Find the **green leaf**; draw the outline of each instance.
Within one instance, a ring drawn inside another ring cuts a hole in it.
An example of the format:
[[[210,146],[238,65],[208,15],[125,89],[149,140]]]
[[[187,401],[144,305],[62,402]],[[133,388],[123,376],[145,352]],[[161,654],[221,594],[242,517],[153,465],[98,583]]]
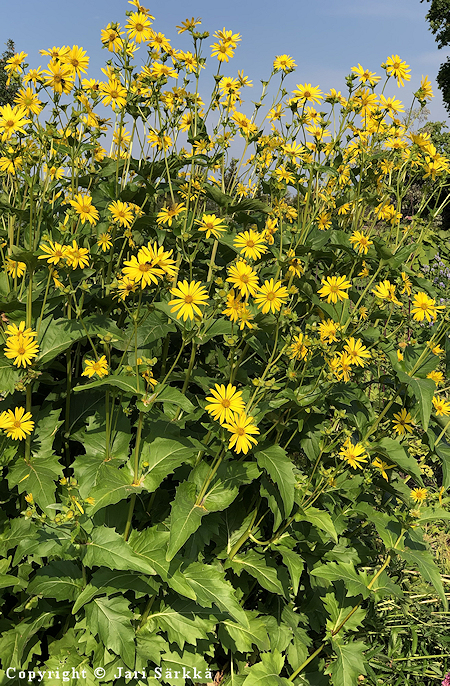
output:
[[[14,392],[15,386],[18,382],[20,378],[20,373],[17,367],[10,363],[5,359],[1,358],[0,361],[0,389],[3,394],[9,394]]]
[[[283,562],[288,568],[292,583],[294,595],[297,595],[300,580],[304,567],[304,563],[298,553],[286,548],[280,548],[278,549],[282,556]]]
[[[217,472],[217,478],[210,487],[201,504],[210,512],[224,510],[233,502],[238,494],[240,486],[250,483],[260,475],[260,471],[255,463],[251,462],[238,463],[234,461],[231,461],[221,464]]]
[[[431,553],[426,550],[414,549],[409,549],[405,550],[398,550],[398,555],[410,565],[412,565],[418,569],[422,579],[432,584],[443,604],[445,611],[448,611],[448,602],[446,598],[441,576],[439,570],[432,557]]]
[[[424,379],[408,375],[405,372],[397,371],[397,375],[400,382],[408,385],[411,389],[418,403],[421,421],[424,431],[427,431],[432,409],[432,399],[435,393],[436,385],[432,379]]]
[[[126,469],[118,469],[105,463],[100,482],[89,491],[89,497],[93,497],[95,501],[88,513],[92,516],[101,509],[109,505],[118,503],[120,501],[127,498],[130,494],[139,493],[143,490],[141,484],[135,485],[133,482],[133,475]]]
[[[147,624],[147,628],[152,634],[159,630],[166,631],[169,642],[174,643],[182,649],[183,649],[186,642],[192,645],[196,645],[198,640],[207,639],[208,633],[213,631],[216,623],[215,620],[207,620],[199,616],[198,609],[193,611],[189,609],[189,604],[185,601],[180,601],[178,611],[170,606],[163,603],[158,611],[149,616]],[[187,607],[183,612],[183,605]]]
[[[389,461],[395,463],[403,471],[414,478],[418,483],[422,484],[422,478],[420,468],[416,459],[409,455],[398,441],[388,437],[383,437],[378,443],[373,445],[373,448],[383,456],[388,458]]]
[[[51,505],[55,503],[55,494],[56,486],[55,481],[62,476],[62,467],[58,461],[57,457],[36,457],[32,456],[29,462],[26,462],[24,458],[20,458],[17,463],[10,468],[7,478],[10,489],[17,486],[20,493],[32,493],[34,500],[39,506],[48,516],[53,517],[52,511],[46,509]]]
[[[244,653],[252,651],[254,644],[260,651],[268,651],[270,648],[270,643],[266,628],[262,620],[255,617],[248,617],[248,626],[243,626],[230,620],[222,620],[219,626],[219,638],[225,646],[234,651],[238,651]],[[228,636],[224,635],[225,631]],[[229,642],[231,637],[232,643]]]
[[[327,592],[323,600],[324,606],[330,618],[327,622],[327,631],[331,632],[338,628],[356,604],[355,599],[346,597],[346,590],[344,584],[337,584],[333,592]],[[342,627],[340,631],[344,633],[348,631],[357,631],[367,613],[367,610],[359,607],[349,618]]]
[[[77,565],[69,561],[54,561],[37,570],[35,577],[32,579],[28,587],[28,592],[32,595],[41,595],[45,598],[53,598],[58,601],[67,600],[75,600],[79,594],[83,586],[82,571]]]
[[[361,595],[365,598],[369,597],[370,592],[367,587],[367,578],[356,571],[352,562],[347,563],[341,562],[331,562],[316,566],[311,572],[311,576],[316,576],[331,582],[336,581],[342,581],[345,585],[348,591],[348,595],[356,596]]]
[[[242,557],[237,555],[226,565],[231,567],[239,576],[242,570],[244,570],[256,579],[261,586],[270,592],[284,596],[285,592],[282,584],[277,574],[277,568],[269,557],[266,555],[251,550],[246,552]]]
[[[134,669],[135,655],[135,645],[134,641],[135,635],[131,621],[133,614],[129,607],[129,602],[123,597],[116,597],[110,598],[97,598],[85,607],[86,615],[90,630],[93,634],[98,635],[100,639],[106,647],[119,655],[130,669]]]
[[[0,574],[0,588],[5,588],[14,586],[18,585],[23,587],[27,585],[23,580],[15,576],[7,574]]]
[[[203,657],[197,653],[186,649],[183,651],[167,651],[161,656],[162,660],[161,665],[163,683],[168,683],[174,686],[185,686],[187,680],[191,677],[197,683],[200,677],[204,682],[203,678],[208,672],[208,666]],[[202,676],[195,678],[194,673],[194,669]],[[154,675],[158,676],[156,671]]]
[[[194,483],[185,481],[178,485],[173,503],[172,504],[170,520],[170,535],[168,548],[166,558],[169,561],[173,559],[178,551],[188,539],[200,526],[202,517],[209,513],[204,506],[196,504],[197,494],[197,488]]]
[[[236,621],[245,626],[249,625],[246,614],[237,601],[234,589],[230,582],[224,579],[224,572],[211,565],[194,562],[183,570],[183,577],[191,587],[195,594],[197,602],[204,607],[211,607],[213,603],[223,612],[231,615]]]
[[[150,492],[154,492],[166,476],[170,475],[173,471],[191,458],[195,452],[187,443],[183,443],[177,440],[167,438],[157,437],[153,442],[149,443],[144,441],[141,454],[141,462],[148,462],[143,480],[143,486]]]
[[[103,566],[113,570],[132,570],[152,575],[156,573],[154,569],[149,563],[135,555],[129,544],[113,529],[102,527],[93,530],[91,540],[85,547],[85,553],[83,559],[83,564],[88,567]]]
[[[247,677],[243,683],[243,686],[292,686],[292,682],[285,678],[279,676],[284,664],[284,657],[276,649],[270,653],[262,653],[260,656],[262,661],[252,666]]]
[[[314,507],[310,507],[305,510],[300,508],[300,512],[295,515],[295,521],[306,521],[321,530],[326,532],[337,544],[338,542],[338,536],[333,522],[329,513]]]
[[[77,598],[72,610],[72,614],[76,614],[81,607],[98,595],[113,595],[118,592],[122,593],[126,590],[131,590],[138,597],[155,593],[159,590],[159,585],[151,578],[140,576],[136,573],[124,571],[117,571],[101,568],[94,573],[89,583],[80,594]]]
[[[337,654],[337,659],[332,664],[330,668],[331,680],[334,686],[355,686],[358,676],[366,673],[364,665],[364,652],[368,648],[362,641],[355,641],[345,645],[333,640],[332,645]]]
[[[110,386],[118,388],[124,392],[133,396],[142,397],[146,392],[144,381],[140,376],[135,377],[122,375],[112,375],[96,381],[79,385],[72,389],[74,392],[78,392],[106,386]]]
[[[293,471],[293,465],[286,453],[280,446],[275,445],[255,451],[255,457],[260,468],[265,470],[269,475],[278,488],[284,504],[284,516],[288,517],[292,510],[294,502],[294,493],[296,481]]]
[[[434,447],[434,451],[439,457],[442,461],[443,479],[442,484],[445,489],[448,489],[450,485],[450,446],[442,440],[438,445]]]
[[[40,366],[44,365],[55,358],[70,347],[74,343],[85,337],[85,333],[81,324],[75,320],[62,319],[54,320],[51,315],[42,321],[38,337],[39,351],[36,362]]]
[[[3,631],[0,637],[0,651],[3,666],[7,666],[19,670],[23,669],[26,655],[37,651],[32,648],[28,647],[28,644],[38,632],[42,628],[47,628],[53,624],[55,615],[55,611],[43,611],[34,619],[28,619],[20,622],[12,629],[7,631]]]
[[[189,400],[179,389],[169,386],[162,387],[160,391],[157,386],[154,393],[148,397],[148,401],[160,402],[173,404],[188,413],[192,412],[196,409]]]

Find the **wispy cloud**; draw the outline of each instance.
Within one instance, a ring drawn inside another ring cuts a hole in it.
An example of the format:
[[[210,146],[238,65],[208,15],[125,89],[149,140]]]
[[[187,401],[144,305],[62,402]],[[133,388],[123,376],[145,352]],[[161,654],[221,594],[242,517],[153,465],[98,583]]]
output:
[[[440,50],[436,49],[436,50],[416,54],[416,58],[415,59],[417,64],[421,64],[429,66],[438,67],[441,63],[445,62],[448,57],[450,57],[450,50]]]

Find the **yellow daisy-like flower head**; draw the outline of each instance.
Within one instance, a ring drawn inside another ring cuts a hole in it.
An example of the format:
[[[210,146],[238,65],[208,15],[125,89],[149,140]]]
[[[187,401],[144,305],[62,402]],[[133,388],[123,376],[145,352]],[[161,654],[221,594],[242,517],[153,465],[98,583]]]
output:
[[[372,288],[372,293],[378,298],[382,300],[386,300],[401,306],[401,304],[398,300],[395,295],[395,285],[391,284],[389,280],[384,280],[386,281],[380,282],[373,290]]]
[[[436,306],[434,300],[430,298],[423,292],[419,292],[418,294],[414,295],[413,304],[411,311],[414,320],[419,321],[423,321],[425,318],[429,322],[437,317],[438,310],[444,309],[444,306]]]
[[[206,400],[210,402],[205,408],[214,418],[222,424],[233,420],[234,412],[239,415],[243,412],[245,405],[242,399],[242,391],[237,391],[235,386],[228,384],[228,386],[215,384],[215,389],[210,389],[211,396],[207,396]]]
[[[57,264],[66,257],[69,248],[58,243],[53,241],[49,240],[49,245],[41,245],[40,248],[45,254],[38,256],[38,259],[46,259],[48,264]]]
[[[112,77],[107,83],[101,83],[99,89],[103,97],[103,103],[106,107],[110,104],[114,112],[116,108],[121,109],[126,105],[127,90],[116,78]]]
[[[88,67],[89,61],[89,57],[86,56],[86,53],[83,49],[76,45],[74,45],[63,57],[63,63],[69,65],[74,73],[78,76],[81,76],[81,72],[86,72]]]
[[[309,101],[319,103],[323,98],[321,89],[318,86],[313,88],[311,84],[297,84],[297,89],[292,92],[296,96],[295,100],[302,105]]]
[[[195,223],[199,225],[198,227],[200,231],[206,232],[206,238],[210,238],[211,235],[213,235],[215,239],[218,239],[222,233],[226,231],[227,229],[226,225],[223,224],[221,219],[214,214],[203,214],[202,219],[195,220]]]
[[[253,437],[261,432],[259,431],[257,426],[253,424],[253,416],[247,416],[245,412],[240,413],[242,414],[235,414],[233,419],[223,425],[232,435],[229,442],[229,449],[234,449],[236,453],[242,453],[247,454],[252,447],[252,444],[257,444],[257,440]]]
[[[34,428],[34,423],[32,420],[32,414],[29,412],[25,412],[25,408],[19,407],[12,410],[8,410],[1,413],[0,418],[0,429],[3,429],[8,437],[14,440],[22,440],[26,438],[26,436],[31,434]]]
[[[236,288],[240,290],[241,294],[245,297],[250,295],[254,296],[258,288],[258,278],[256,273],[244,260],[240,260],[236,264],[229,267],[229,276],[226,281],[229,282]]]
[[[321,283],[323,284],[322,288],[318,291],[319,295],[324,299],[326,298],[328,303],[336,304],[338,301],[343,301],[344,299],[348,299],[347,289],[351,287],[351,282],[347,281],[347,277],[343,276],[336,277],[332,276],[330,277],[322,278]]]
[[[450,404],[442,398],[438,397],[439,396],[434,396],[432,400],[433,405],[435,409],[437,416],[450,416]]]
[[[352,337],[346,340],[346,344],[344,348],[351,359],[353,364],[363,367],[366,361],[370,359],[371,355],[360,339],[354,340],[356,338]]]
[[[7,358],[13,360],[13,364],[19,367],[21,366],[25,367],[32,364],[39,352],[38,344],[33,339],[33,335],[30,336],[21,333],[7,337],[4,353]]]
[[[157,216],[157,224],[167,224],[168,226],[172,226],[173,219],[186,210],[185,204],[180,203],[176,203],[169,207],[165,207],[161,209]]]
[[[306,337],[304,337],[303,333],[299,333],[298,335],[294,336],[293,341],[288,350],[288,354],[291,359],[299,359],[297,358],[305,359],[308,353],[308,344],[309,342]]]
[[[412,418],[409,412],[403,407],[399,413],[394,413],[394,417],[395,421],[393,421],[394,430],[401,436],[409,433],[413,432],[414,427]]]
[[[438,385],[444,382],[444,376],[442,372],[435,370],[427,374],[427,378],[431,379],[434,381],[436,385]]]
[[[171,312],[177,312],[177,320],[182,316],[184,321],[188,318],[193,320],[196,314],[200,318],[202,314],[199,306],[205,306],[208,299],[208,295],[205,289],[200,282],[183,280],[177,287],[171,289],[170,292],[177,297],[168,302],[171,307]]]
[[[354,231],[349,240],[353,244],[355,249],[357,250],[359,254],[367,254],[369,247],[374,243],[364,233],[359,231]]]
[[[404,81],[409,81],[411,78],[409,66],[397,55],[393,55],[387,59],[385,67],[386,68],[386,72],[389,76],[393,76],[397,79],[397,83],[399,87],[404,85]]]
[[[234,240],[233,245],[240,250],[240,253],[246,258],[255,259],[259,259],[267,250],[263,236],[257,232],[251,229],[249,230],[238,234]]]
[[[101,233],[98,238],[97,243],[97,245],[101,248],[103,252],[107,252],[112,246],[111,235],[108,233]]]
[[[121,300],[125,300],[127,296],[131,293],[135,292],[137,288],[136,282],[128,276],[124,276],[122,279],[118,280],[117,289],[118,287],[118,295],[115,297]]]
[[[114,201],[108,205],[108,210],[110,211],[113,221],[117,222],[121,226],[130,227],[133,220],[133,213],[128,204],[119,200],[120,201]]]
[[[293,58],[286,54],[284,54],[276,57],[273,64],[273,68],[275,72],[282,71],[287,74],[293,71],[297,66]]]
[[[210,46],[212,49],[211,57],[216,56],[219,62],[228,62],[230,57],[231,59],[234,54],[233,48],[231,44],[227,43],[220,42],[216,42]]]
[[[415,488],[410,491],[410,496],[413,501],[417,503],[421,503],[425,501],[428,495],[428,490],[425,488]]]
[[[324,321],[319,324],[319,333],[321,341],[325,343],[330,344],[338,340],[336,336],[337,332],[340,328],[339,324],[330,319]]]
[[[95,225],[99,218],[99,214],[97,209],[92,205],[92,197],[88,195],[82,195],[81,193],[76,195],[74,199],[70,199],[69,202],[74,208],[77,213],[80,217],[83,224],[87,221],[92,225]]]
[[[151,27],[151,22],[148,15],[141,12],[133,12],[129,17],[128,22],[125,27],[128,31],[128,36],[130,40],[133,40],[137,43],[145,42],[151,38],[153,34]]]
[[[349,464],[354,469],[358,468],[362,468],[362,463],[367,462],[368,455],[363,446],[359,443],[353,444],[349,437],[345,442],[338,455]]]
[[[1,139],[3,142],[9,140],[15,133],[25,133],[24,125],[30,123],[31,120],[26,119],[26,109],[20,106],[12,107],[8,103],[7,105],[0,107],[0,127]]]
[[[26,264],[8,257],[7,257],[5,261],[5,270],[7,274],[14,278],[21,278],[26,270]]]
[[[82,373],[82,376],[86,376],[91,378],[95,375],[101,378],[108,375],[108,364],[105,354],[97,360],[85,360],[85,369]]]
[[[393,465],[389,465],[378,457],[377,457],[373,460],[372,465],[380,471],[383,478],[387,481],[388,481],[388,476],[386,471],[387,469],[391,469],[395,466]]]
[[[285,303],[288,298],[289,293],[287,288],[283,286],[281,282],[279,281],[275,283],[274,279],[270,279],[265,281],[261,287],[257,287],[259,292],[255,295],[255,302],[259,310],[261,308],[264,315],[270,311],[274,313],[280,310],[281,306]]]
[[[130,260],[124,262],[125,267],[123,269],[124,277],[131,279],[137,283],[141,283],[141,288],[144,288],[152,283],[158,283],[158,277],[161,277],[164,273],[161,268],[153,266],[146,253],[142,250],[140,250],[137,256],[132,256]]]
[[[89,249],[79,247],[76,241],[73,239],[72,247],[67,247],[65,257],[67,264],[75,270],[78,266],[82,268],[89,266]]]

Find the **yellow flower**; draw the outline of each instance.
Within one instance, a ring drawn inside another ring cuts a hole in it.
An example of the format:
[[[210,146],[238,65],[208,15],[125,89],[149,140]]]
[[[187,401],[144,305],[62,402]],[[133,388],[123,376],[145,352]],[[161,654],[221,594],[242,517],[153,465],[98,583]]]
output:
[[[26,325],[25,321],[21,321],[18,328],[16,324],[12,323],[7,326],[5,333],[8,336],[29,336],[34,337],[38,334],[30,328],[25,329],[25,325]]]
[[[236,263],[237,264],[229,266],[229,276],[226,281],[232,283],[233,287],[239,288],[243,296],[253,295],[257,292],[258,286],[258,279],[257,275],[245,261],[241,260]]]
[[[402,435],[413,432],[413,421],[411,416],[409,412],[403,407],[399,413],[394,413],[394,419],[397,421],[393,421],[394,429],[399,435]]]
[[[410,295],[412,291],[412,285],[408,275],[404,272],[401,273],[402,283],[402,287],[401,294],[406,293]]]
[[[119,280],[117,286],[119,293],[117,297],[122,300],[125,300],[127,296],[131,293],[136,291],[137,285],[134,279],[132,279],[128,276],[124,276],[123,278]]]
[[[222,222],[223,221],[214,214],[203,214],[202,219],[195,220],[195,223],[199,225],[199,230],[206,232],[206,238],[208,238],[212,235],[217,239],[220,237],[221,233],[225,232],[227,228]]]
[[[97,209],[92,205],[92,200],[91,196],[87,195],[82,195],[81,193],[76,195],[74,199],[70,199],[69,202],[74,208],[79,215],[83,224],[87,221],[92,225],[95,225],[99,218],[99,214]]]
[[[205,302],[208,298],[208,294],[200,282],[185,280],[177,285],[179,286],[171,289],[170,292],[177,297],[168,303],[171,308],[172,313],[178,311],[177,318],[183,317],[184,322],[189,316],[189,319],[194,319],[195,315],[201,317],[202,315],[199,305],[203,306],[207,304]]]
[[[121,201],[114,201],[108,205],[108,209],[112,216],[114,221],[118,223],[121,226],[130,227],[133,220],[133,213],[128,204]]]
[[[152,283],[158,283],[158,277],[162,276],[164,272],[162,269],[154,266],[149,261],[147,254],[142,250],[140,250],[137,256],[132,256],[130,260],[124,261],[125,266],[123,269],[124,278],[127,277],[131,279],[137,283],[141,282],[141,288],[144,288]]]
[[[212,51],[211,56],[212,57],[216,56],[219,62],[228,62],[230,57],[232,58],[234,54],[233,49],[231,45],[220,42],[211,44]]]
[[[346,352],[338,353],[339,364],[338,362],[337,374],[339,379],[343,379],[346,383],[350,380],[350,376],[351,368],[353,361],[352,357]]]
[[[151,21],[146,14],[140,12],[134,12],[129,16],[128,21],[125,27],[128,31],[128,35],[129,39],[134,40],[138,43],[149,40],[152,36],[153,32],[151,28]]]
[[[112,246],[111,235],[108,233],[101,233],[98,238],[97,243],[98,246],[101,247],[102,251],[105,252],[109,250]]]
[[[436,306],[434,300],[430,298],[423,292],[420,292],[414,296],[413,302],[413,306],[410,311],[413,315],[413,319],[417,321],[422,321],[426,318],[429,323],[432,319],[436,319],[438,310],[444,309],[444,306]]]
[[[168,224],[168,226],[172,226],[173,219],[186,210],[186,206],[181,203],[176,203],[169,207],[163,207],[157,216],[157,224]]]
[[[48,264],[58,264],[60,260],[64,259],[67,255],[68,248],[56,242],[50,240],[48,245],[41,245],[40,248],[45,254],[43,255],[39,255],[37,259],[46,259]]]
[[[253,316],[245,303],[243,303],[238,311],[238,315],[239,327],[242,331],[246,326],[250,329],[255,328],[255,325],[251,323],[254,317]]]
[[[87,376],[91,379],[95,374],[101,378],[108,375],[108,363],[105,355],[102,355],[99,359],[95,361],[91,360],[85,360],[85,368],[84,372],[82,372],[81,376]]]
[[[410,496],[412,500],[417,503],[421,503],[425,501],[428,495],[428,490],[425,488],[415,488],[410,491]]]
[[[26,270],[26,264],[22,262],[14,260],[8,257],[7,257],[5,261],[5,269],[6,273],[14,278],[21,278]]]
[[[101,30],[101,40],[104,45],[108,47],[108,51],[113,52],[120,50],[123,44],[123,41],[121,37],[123,33],[118,25],[109,23],[106,28]]]
[[[430,99],[434,97],[432,90],[431,82],[429,81],[428,76],[422,76],[420,88],[414,95],[421,100],[425,100]]]
[[[387,280],[379,283],[372,291],[375,296],[383,300],[388,300],[394,304],[401,305],[401,304],[397,299],[395,295],[395,285],[392,284]]]
[[[42,109],[42,103],[37,96],[33,91],[31,87],[26,87],[28,88],[23,88],[18,91],[14,101],[16,104],[24,109],[28,115],[32,114],[39,115]]]
[[[354,340],[356,339],[353,337],[346,339],[346,344],[344,347],[352,361],[352,363],[362,367],[364,366],[366,360],[370,359],[371,355],[367,349],[362,343],[361,339]]]
[[[360,272],[359,271],[358,276],[363,278],[368,276],[369,274],[369,269],[367,266],[365,261],[363,261],[362,264],[362,268]]]
[[[402,61],[398,55],[393,55],[386,60],[386,72],[389,76],[393,76],[397,78],[397,82],[399,87],[404,85],[403,81],[408,81],[411,79],[409,65]]]
[[[146,258],[151,263],[152,267],[156,267],[161,270],[170,277],[175,275],[177,271],[176,262],[171,257],[173,250],[165,251],[163,246],[159,246],[155,241],[152,247],[150,240],[147,245],[142,247],[139,251],[138,256],[140,255]]]
[[[25,118],[26,116],[26,110],[22,107],[18,106],[13,108],[8,104],[0,108],[0,127],[1,139],[3,142],[8,140],[12,136],[17,133],[25,133],[24,125],[29,123],[31,121]]]
[[[115,78],[111,78],[107,83],[101,83],[99,89],[103,96],[103,103],[106,107],[109,103],[115,112],[116,107],[120,109],[124,107],[126,103],[127,91],[125,87]]]
[[[298,335],[293,337],[293,342],[290,346],[288,352],[290,359],[296,359],[298,358],[305,359],[307,355],[308,351],[307,343],[308,345],[309,341],[303,335],[303,333],[299,333]]]
[[[81,72],[86,72],[89,62],[89,57],[86,56],[86,52],[81,48],[76,45],[74,45],[71,50],[70,50],[63,56],[62,61],[65,64],[70,65],[73,71],[77,76],[81,76]]]
[[[235,296],[235,291],[231,290],[227,295],[226,305],[226,309],[222,313],[229,317],[232,322],[237,322],[239,318],[239,312],[242,306],[241,295]]]
[[[373,460],[372,464],[374,467],[378,469],[385,480],[388,481],[388,476],[386,472],[387,469],[391,469],[395,466],[393,465],[389,465],[383,461],[378,457],[377,457]]]
[[[287,74],[293,71],[297,66],[293,58],[288,55],[284,54],[276,57],[273,64],[273,68],[275,72],[280,71],[280,70]]]
[[[367,254],[369,247],[374,243],[364,233],[359,231],[354,231],[349,240],[354,245],[355,249],[357,249],[359,254]]]
[[[78,247],[77,242],[73,239],[72,247],[68,246],[66,252],[65,256],[68,265],[72,267],[74,270],[78,267],[83,268],[89,265],[89,250],[85,248]]]
[[[353,444],[349,437],[345,442],[338,455],[347,462],[354,469],[358,468],[362,468],[362,463],[368,462],[367,461],[368,456],[363,446],[359,443]]]
[[[303,105],[307,102],[314,102],[319,103],[323,98],[321,89],[318,86],[313,88],[311,84],[297,84],[297,89],[292,92],[296,96],[295,101]]]
[[[433,405],[435,409],[437,416],[450,416],[450,403],[446,402],[444,399],[437,396],[434,396],[432,400]]]
[[[403,361],[404,357],[404,356],[403,352],[399,349],[397,351],[397,357],[398,361]]]
[[[330,343],[335,342],[338,340],[336,336],[337,331],[340,329],[340,325],[329,318],[327,321],[324,321],[319,324],[319,332],[321,341],[326,343]]]
[[[44,84],[51,87],[55,93],[62,94],[62,93],[69,94],[74,85],[75,74],[73,70],[69,65],[63,64],[59,61],[51,60],[48,65],[48,69],[42,72],[47,75]]]
[[[445,351],[437,344],[435,345],[429,341],[428,340],[427,345],[431,350],[433,354],[438,355],[442,354]]]
[[[380,80],[381,76],[376,76],[375,72],[372,72],[366,69],[366,71],[358,62],[358,67],[352,67],[351,71],[358,75],[360,83],[365,84],[367,80],[372,87]]]
[[[241,414],[235,414],[233,419],[223,426],[232,433],[229,443],[229,449],[234,449],[236,453],[242,453],[247,454],[253,443],[253,444],[257,444],[257,440],[253,437],[261,432],[256,425],[252,424],[253,420],[252,416],[247,417],[246,413],[242,412]]]
[[[12,359],[14,365],[26,367],[28,365],[32,364],[33,359],[37,357],[39,350],[38,344],[33,339],[32,335],[28,336],[21,333],[17,335],[12,335],[7,338],[5,349],[5,355],[8,359]]]
[[[264,239],[262,235],[250,229],[249,230],[238,234],[237,235],[233,242],[234,246],[240,250],[240,252],[245,258],[258,259],[267,251],[267,247],[264,244]]]
[[[255,302],[259,310],[261,308],[264,315],[270,311],[274,313],[280,310],[281,306],[285,303],[289,295],[286,287],[282,286],[282,283],[279,281],[275,283],[274,279],[266,280],[262,286],[258,288],[259,293],[255,295]]]
[[[332,276],[321,279],[322,287],[318,292],[322,298],[326,298],[328,303],[336,304],[338,300],[341,301],[348,298],[347,289],[351,287],[351,282],[347,281],[347,277],[343,276],[336,277]]]
[[[222,424],[233,420],[234,413],[240,414],[243,412],[245,405],[242,399],[242,391],[237,391],[235,386],[229,383],[227,387],[223,384],[215,384],[215,389],[210,389],[211,396],[206,397],[206,400],[211,402],[205,408],[214,418]]]
[[[436,384],[437,385],[444,382],[444,377],[442,372],[434,370],[428,374],[427,373],[427,378],[429,378],[433,380]]]
[[[25,412],[25,408],[19,407],[14,409],[14,411],[10,410],[4,411],[0,416],[0,428],[4,430],[8,437],[14,440],[21,440],[25,439],[27,435],[31,434],[34,428],[34,423],[32,420],[32,414],[29,412]]]

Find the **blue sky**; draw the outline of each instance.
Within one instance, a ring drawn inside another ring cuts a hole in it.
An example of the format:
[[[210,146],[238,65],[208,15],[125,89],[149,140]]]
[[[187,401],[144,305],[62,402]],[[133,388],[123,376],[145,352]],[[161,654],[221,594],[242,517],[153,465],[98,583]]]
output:
[[[345,93],[345,76],[358,61],[363,67],[382,74],[380,64],[390,55],[397,54],[412,67],[412,79],[401,89],[394,82],[387,90],[408,105],[422,75],[429,75],[435,95],[429,106],[431,120],[449,121],[435,79],[440,63],[450,54],[449,50],[439,50],[424,18],[430,4],[416,0],[323,0],[316,2],[309,0],[172,0],[156,3],[142,0],[156,18],[152,28],[166,34],[176,48],[189,49],[189,35],[178,36],[175,26],[188,17],[202,17],[202,30],[209,30],[212,37],[205,42],[209,49],[214,31],[223,27],[241,33],[242,38],[233,60],[223,68],[223,74],[235,76],[240,68],[253,80],[254,88],[246,91],[245,100],[256,100],[260,89],[260,80],[269,77],[274,56],[286,53],[294,58],[298,66],[296,72],[288,77],[286,86],[293,89],[298,82],[318,85],[326,92],[331,86]],[[100,69],[111,55],[101,47],[100,32],[111,20],[125,23],[125,10],[133,8],[124,0],[21,0],[17,2],[8,1],[2,9],[2,22],[0,30],[0,49],[9,37],[14,40],[18,51],[23,50],[28,53],[30,66],[46,65],[46,58],[39,56],[39,49],[74,44],[82,46],[91,58],[88,76],[102,78]],[[209,85],[203,93],[210,93]]]

